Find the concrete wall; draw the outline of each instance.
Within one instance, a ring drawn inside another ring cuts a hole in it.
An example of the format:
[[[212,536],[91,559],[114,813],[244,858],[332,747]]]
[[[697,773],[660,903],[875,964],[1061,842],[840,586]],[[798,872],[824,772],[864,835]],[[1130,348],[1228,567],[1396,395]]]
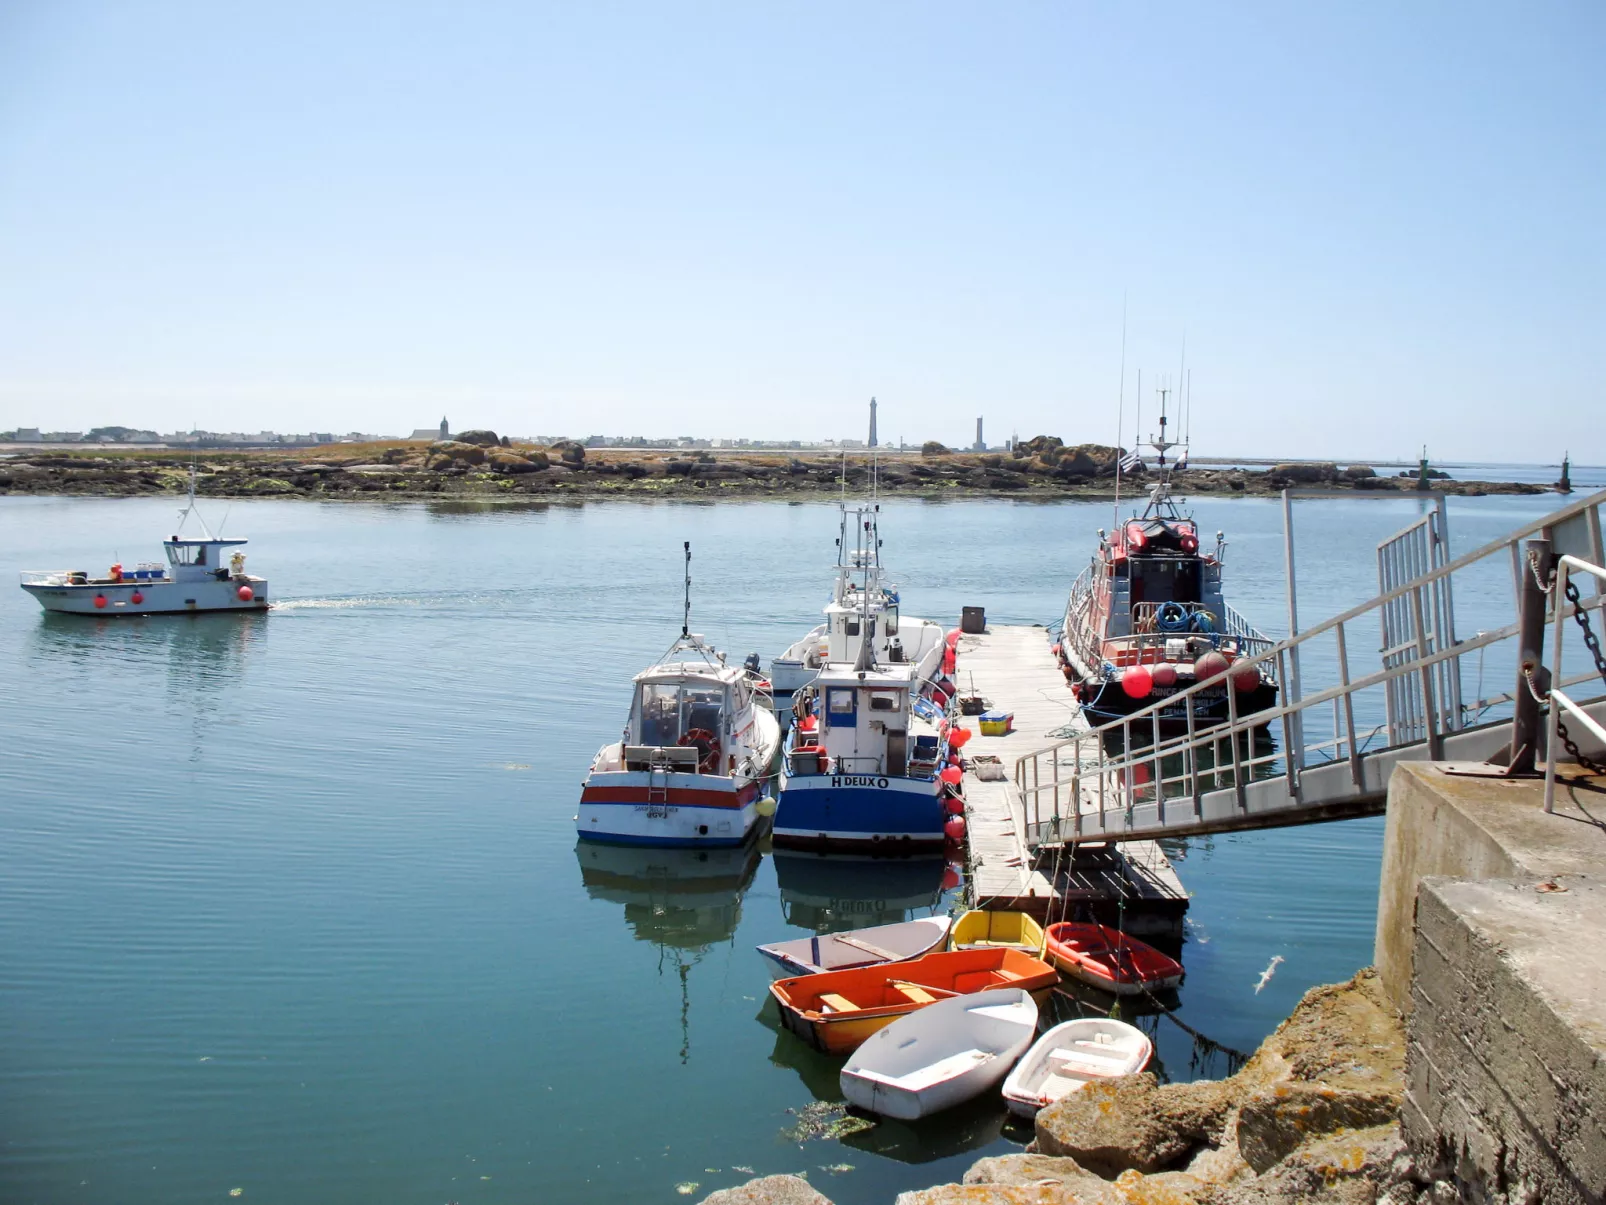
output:
[[[1576,1205],[1606,1201],[1606,876],[1564,875],[1478,882],[1432,877],[1422,880],[1416,911],[1415,971],[1406,1036],[1406,1091],[1400,1124],[1420,1172],[1454,1185],[1460,1201]]]
[[[1411,984],[1417,884],[1425,875],[1472,879],[1544,878],[1553,874],[1581,873],[1606,867],[1606,831],[1564,790],[1559,790],[1556,814],[1543,813],[1542,785],[1536,780],[1505,780],[1454,775],[1435,763],[1404,763],[1396,767],[1390,781],[1374,958],[1385,993],[1402,1013],[1412,1008]],[[1606,795],[1599,795],[1594,814],[1606,817]]]

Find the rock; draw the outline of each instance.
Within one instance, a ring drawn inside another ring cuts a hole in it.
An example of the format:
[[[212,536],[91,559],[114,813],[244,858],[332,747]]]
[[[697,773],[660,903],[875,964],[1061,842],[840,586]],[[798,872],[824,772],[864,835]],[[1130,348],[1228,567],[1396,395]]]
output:
[[[964,1185],[940,1185],[929,1189],[900,1193],[894,1205],[1102,1205],[1106,1188],[1100,1180],[1100,1188],[1093,1194],[1087,1194],[1061,1185],[1047,1184],[1024,1186],[1011,1186],[988,1184]]]
[[[1197,1205],[1207,1199],[1208,1185],[1188,1174],[1180,1172],[1163,1172],[1147,1175],[1134,1171],[1124,1173],[1108,1186],[1098,1201],[1098,1205]]]
[[[1334,1205],[1383,1205],[1384,1201],[1397,1205],[1436,1199],[1431,1192],[1424,1198],[1425,1184],[1419,1182],[1396,1126],[1392,1124],[1331,1135],[1307,1144],[1258,1178],[1218,1190],[1208,1198],[1213,1205],[1292,1205],[1309,1201]],[[1461,1200],[1453,1190],[1443,1199],[1450,1203]]]
[[[509,474],[521,474],[534,472],[547,467],[545,455],[541,455],[542,463],[538,465],[533,461],[515,453],[504,451],[492,451],[487,458],[487,464],[494,471]]]
[[[1051,450],[1057,450],[1064,446],[1062,440],[1057,437],[1045,435],[1039,435],[1028,440],[1017,442],[1014,448],[1014,452],[1017,457],[1024,455],[1029,456],[1041,455]],[[1057,460],[1057,456],[1050,458]]]
[[[700,1205],[832,1205],[829,1200],[810,1185],[806,1179],[792,1175],[772,1175],[753,1179],[742,1185],[717,1191],[704,1197]]]
[[[1073,1158],[1027,1153],[986,1157],[973,1164],[963,1177],[964,1185],[989,1184],[1007,1186],[1058,1185],[1090,1194],[1097,1194],[1104,1190],[1106,1182],[1083,1168]]]
[[[1241,1106],[1235,1133],[1243,1159],[1258,1172],[1264,1172],[1314,1137],[1342,1130],[1365,1129],[1398,1121],[1400,1095],[1379,1091],[1349,1091],[1316,1084],[1292,1082],[1275,1085],[1253,1096]]]
[[[556,452],[565,463],[576,466],[583,465],[586,457],[586,450],[584,445],[575,440],[561,440],[549,446],[548,452]]]
[[[456,440],[446,440],[431,444],[429,449],[432,461],[435,455],[443,455],[467,464],[480,464],[484,462],[486,453],[483,446]]]
[[[1358,490],[1392,490],[1397,491],[1399,487],[1398,479],[1373,476],[1369,478],[1358,478],[1353,481],[1354,488]]]
[[[501,439],[492,431],[478,429],[461,432],[455,437],[455,441],[479,446],[483,448],[501,446]]]
[[[1151,1072],[1091,1084],[1037,1114],[1035,1149],[1042,1154],[1068,1156],[1092,1173],[1113,1176],[1130,1169],[1148,1173],[1166,1169],[1197,1147],[1216,1137],[1233,1102],[1233,1081],[1208,1081],[1160,1086]]]
[[[1331,482],[1336,479],[1338,472],[1336,464],[1331,462],[1293,462],[1275,465],[1267,471],[1269,476],[1281,478],[1291,482],[1303,484],[1314,484]]]
[[[1343,476],[1347,479],[1353,481],[1376,478],[1376,471],[1370,465],[1348,465],[1343,471]]]
[[[921,454],[925,456],[933,456],[949,454],[951,450],[939,441],[933,440],[929,440],[922,444],[921,450]]]

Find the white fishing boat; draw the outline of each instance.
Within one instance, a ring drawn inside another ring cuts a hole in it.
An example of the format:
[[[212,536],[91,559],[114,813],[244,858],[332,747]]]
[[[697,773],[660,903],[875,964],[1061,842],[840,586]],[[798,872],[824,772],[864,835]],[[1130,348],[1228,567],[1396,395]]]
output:
[[[1148,1036],[1129,1024],[1106,1018],[1080,1018],[1054,1026],[1037,1041],[1004,1080],[1003,1095],[1010,1111],[1024,1118],[1034,1118],[1037,1112],[1090,1082],[1138,1073],[1148,1064],[1154,1049]]]
[[[943,947],[951,927],[951,916],[931,916],[900,923],[872,927],[846,932],[820,934],[810,937],[757,946],[758,951],[769,961],[772,978],[777,979],[903,961],[918,957]]]
[[[879,557],[878,505],[868,504],[852,508],[841,502],[836,575],[832,596],[824,609],[825,620],[771,661],[770,679],[778,713],[784,720],[797,693],[815,681],[820,671],[831,662],[852,662],[858,657],[862,625],[868,617],[872,628],[872,649],[876,662],[889,666],[912,665],[916,680],[930,682],[941,672],[946,648],[942,626],[933,621],[900,615],[900,593],[885,576]]]
[[[957,1105],[996,1087],[1031,1043],[1038,1020],[1038,1007],[1028,992],[1018,987],[958,995],[930,1004],[878,1030],[858,1047],[840,1072],[840,1088],[849,1102],[863,1109],[897,1119],[914,1120]]]
[[[757,825],[781,735],[760,681],[747,668],[728,665],[725,656],[689,630],[690,551],[687,543],[686,613],[681,635],[658,662],[635,677],[631,710],[621,739],[600,748],[584,781],[576,822],[581,838],[625,844],[673,846],[725,846],[742,844]]]
[[[97,576],[85,570],[26,570],[21,572],[21,586],[49,612],[109,616],[268,610],[267,579],[245,573],[244,538],[224,538],[211,532],[196,507],[195,472],[192,468],[187,506],[180,510],[179,534],[189,516],[194,515],[203,535],[187,539],[176,533],[164,542],[165,562],[144,562],[129,569],[114,563],[104,575]]]

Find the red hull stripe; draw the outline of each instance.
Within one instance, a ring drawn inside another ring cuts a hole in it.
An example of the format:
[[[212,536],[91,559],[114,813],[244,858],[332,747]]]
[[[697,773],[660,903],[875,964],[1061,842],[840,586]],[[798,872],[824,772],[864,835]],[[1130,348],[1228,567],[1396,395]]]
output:
[[[647,786],[586,787],[582,793],[581,802],[597,804],[659,804],[719,808],[738,810],[755,800],[759,794],[758,785],[749,784],[738,792],[676,788],[656,791],[650,799]]]

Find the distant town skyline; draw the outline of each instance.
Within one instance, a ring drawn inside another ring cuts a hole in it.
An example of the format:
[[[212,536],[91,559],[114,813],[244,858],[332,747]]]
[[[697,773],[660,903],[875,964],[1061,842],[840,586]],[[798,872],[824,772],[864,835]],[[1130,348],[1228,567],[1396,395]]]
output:
[[[1161,377],[1193,382],[1196,454],[1394,458],[1421,446],[1452,460],[1606,461],[1597,349],[1606,324],[1605,5],[1545,0],[1518,10],[1447,2],[1199,6],[877,4],[808,7],[490,5],[470,11],[412,5],[263,8],[174,0],[150,6],[91,1],[0,7],[0,427],[76,430],[118,422],[157,430],[412,431],[445,411],[494,430],[684,431],[702,437],[867,438],[867,399],[877,397],[879,437],[970,447],[978,414],[992,432],[1131,444],[1139,370],[1146,417]]]

